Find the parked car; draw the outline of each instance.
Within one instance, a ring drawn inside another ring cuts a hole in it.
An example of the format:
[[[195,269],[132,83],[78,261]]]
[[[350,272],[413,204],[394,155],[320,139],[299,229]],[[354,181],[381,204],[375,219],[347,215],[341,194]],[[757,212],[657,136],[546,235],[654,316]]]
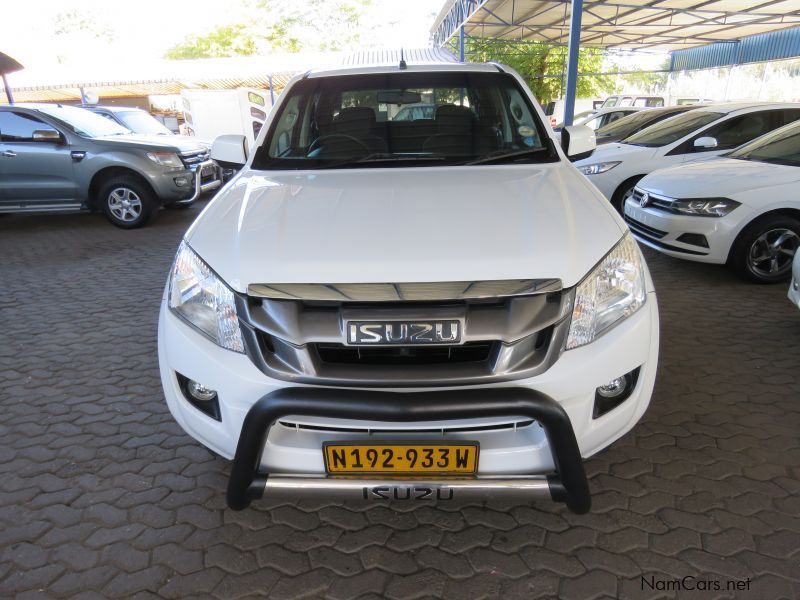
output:
[[[544,112],[551,127],[555,127],[564,120],[566,104],[566,99],[561,98],[546,103],[543,108]],[[574,114],[580,114],[589,110],[595,110],[602,105],[602,100],[598,101],[592,99],[582,98],[575,99]]]
[[[167,282],[158,325],[160,371],[168,408],[187,433],[233,463],[228,486],[227,505],[240,510],[262,495],[350,497],[368,501],[485,498],[553,498],[578,513],[589,510],[589,492],[581,459],[600,451],[633,427],[649,404],[657,365],[658,313],[654,289],[643,257],[621,218],[568,160],[592,152],[594,135],[585,127],[565,127],[562,150],[520,75],[500,65],[457,64],[360,67],[307,73],[290,81],[270,115],[258,147],[246,158],[244,138],[230,135],[214,142],[212,158],[243,165],[237,176],[213,199],[182,240]],[[417,104],[424,93],[451,100],[436,107],[433,121],[376,121],[381,105]]]
[[[421,103],[417,104],[405,106],[393,117],[393,121],[411,121],[425,119],[433,119],[436,107],[436,104],[428,103]]]
[[[621,94],[607,97],[600,106],[600,108],[610,108],[631,106],[642,107],[662,107],[666,104],[663,96],[656,96],[632,94]]]
[[[600,145],[591,157],[577,162],[576,165],[621,213],[624,200],[643,176],[657,169],[721,154],[795,120],[800,118],[800,103],[731,103],[705,106],[669,118],[626,138],[622,142]]]
[[[623,107],[619,108],[602,108],[585,111],[575,116],[573,120],[573,125],[583,125],[588,127],[593,130],[596,130],[642,110],[640,107]],[[563,122],[557,125],[554,129],[559,132],[564,126]]]
[[[630,114],[604,125],[595,131],[597,145],[620,141],[652,125],[671,117],[696,108],[695,106],[670,106],[637,111],[635,114]]]
[[[669,255],[696,261],[732,265],[743,277],[766,284],[789,278],[793,259],[800,243],[800,120],[755,140],[718,159],[655,171],[640,181],[625,206],[625,218],[634,234],[640,242]]]
[[[133,107],[126,107],[86,104],[78,106],[119,124],[135,134],[171,136],[179,135],[174,133],[161,122],[145,110]],[[212,141],[202,140],[192,136],[178,136],[187,142],[201,145],[210,149]]]
[[[124,228],[140,227],[154,217],[161,205],[188,205],[202,193],[220,187],[219,169],[208,158],[208,150],[195,142],[190,143],[173,136],[137,136],[119,125],[81,108],[51,104],[17,104],[0,107],[0,213],[21,212],[99,210],[115,225]]]
[[[800,307],[800,252],[796,252],[793,261],[792,278],[790,285],[788,297],[799,309]]]

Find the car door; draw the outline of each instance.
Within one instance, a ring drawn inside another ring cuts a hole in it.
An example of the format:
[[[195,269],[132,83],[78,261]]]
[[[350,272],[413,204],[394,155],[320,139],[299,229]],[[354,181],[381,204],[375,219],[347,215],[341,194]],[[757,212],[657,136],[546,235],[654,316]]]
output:
[[[729,151],[766,133],[776,128],[777,110],[762,110],[728,118],[721,121],[697,133],[683,143],[678,153],[682,154],[685,162],[716,156]],[[710,137],[717,140],[717,146],[706,148],[695,147],[695,141],[703,137]]]
[[[77,202],[77,186],[74,179],[73,162],[65,136],[53,126],[27,111],[0,111],[0,193],[6,205],[21,205],[31,207],[38,204],[72,205]],[[53,137],[58,133],[58,139],[43,139],[47,134],[34,136],[34,132],[50,132]]]

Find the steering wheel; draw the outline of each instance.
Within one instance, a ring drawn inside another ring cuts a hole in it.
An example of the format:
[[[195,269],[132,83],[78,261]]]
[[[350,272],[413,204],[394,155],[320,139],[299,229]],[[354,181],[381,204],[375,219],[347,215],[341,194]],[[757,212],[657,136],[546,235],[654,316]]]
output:
[[[325,141],[337,138],[342,138],[360,147],[366,154],[370,154],[372,152],[367,144],[355,137],[345,134],[326,134],[315,139],[308,148],[307,155],[308,156],[314,151],[320,148]]]

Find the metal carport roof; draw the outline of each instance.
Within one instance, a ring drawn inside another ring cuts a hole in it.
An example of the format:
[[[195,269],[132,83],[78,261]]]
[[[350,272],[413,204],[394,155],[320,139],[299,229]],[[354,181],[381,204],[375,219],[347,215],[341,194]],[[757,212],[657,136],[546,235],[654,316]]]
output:
[[[584,0],[580,39],[582,46],[621,47],[632,49],[657,47],[666,50],[687,48],[800,25],[800,0],[769,0],[758,2],[743,0]],[[442,45],[464,25],[466,36],[566,44],[569,36],[571,2],[567,0],[447,0],[431,28],[435,45]]]

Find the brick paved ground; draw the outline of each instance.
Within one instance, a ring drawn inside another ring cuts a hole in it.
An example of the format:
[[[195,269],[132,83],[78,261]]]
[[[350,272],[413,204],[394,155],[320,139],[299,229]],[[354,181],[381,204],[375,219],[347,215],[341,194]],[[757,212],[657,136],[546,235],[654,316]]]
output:
[[[149,229],[123,233],[97,216],[12,216],[0,221],[0,597],[18,597],[184,597],[385,597],[517,598],[672,597],[671,593],[642,591],[640,575],[664,579],[691,575],[708,579],[752,578],[751,589],[739,598],[800,598],[800,314],[785,300],[786,287],[757,287],[738,282],[726,271],[648,255],[660,296],[663,335],[660,376],[651,409],[633,432],[587,464],[595,503],[591,515],[574,516],[555,504],[372,507],[310,502],[266,505],[235,513],[222,508],[228,467],[181,432],[168,413],[161,394],[156,361],[156,317],[163,282],[179,237],[200,209],[167,212]],[[692,598],[731,597],[728,593],[688,594]]]

